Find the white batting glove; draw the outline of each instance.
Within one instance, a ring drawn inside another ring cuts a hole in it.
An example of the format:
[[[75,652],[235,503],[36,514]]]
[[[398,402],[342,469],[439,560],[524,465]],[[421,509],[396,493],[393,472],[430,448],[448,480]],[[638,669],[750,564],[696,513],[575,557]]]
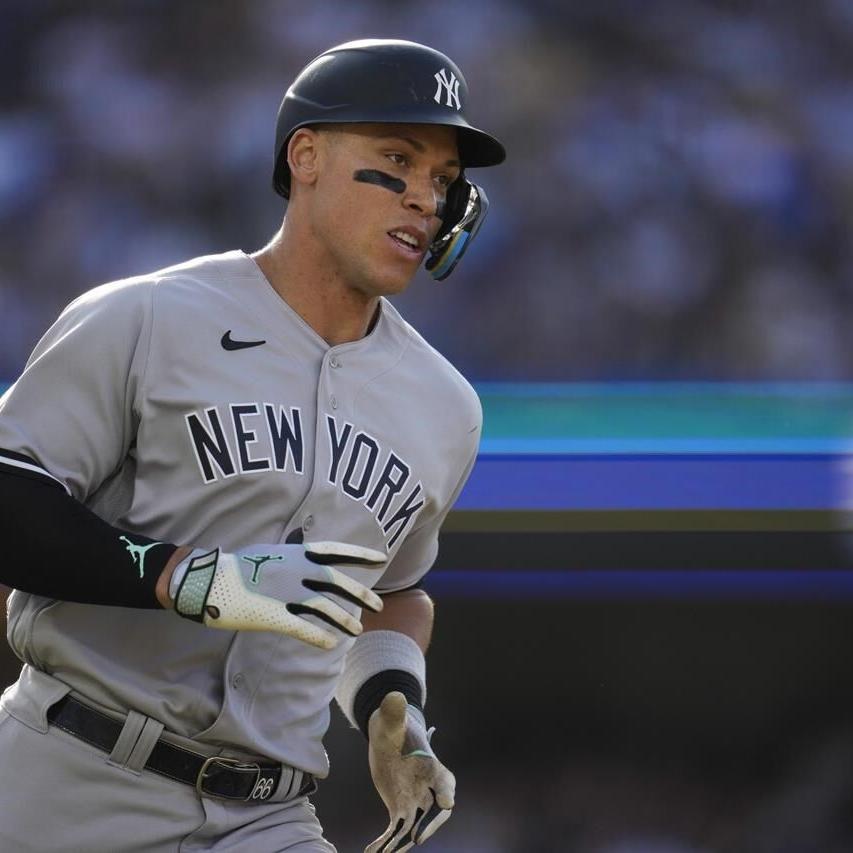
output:
[[[387,561],[387,555],[376,550],[339,542],[317,542],[303,544],[259,545],[240,550],[233,554],[197,549],[176,567],[169,587],[178,614],[211,627],[233,630],[272,631],[290,636],[322,649],[333,649],[340,640],[335,633],[319,626],[304,617],[308,614],[353,637],[362,633],[362,624],[333,598],[378,612],[383,608],[382,600],[367,587],[328,564],[378,568]]]
[[[430,745],[431,730],[427,733],[422,713],[408,704],[404,695],[395,691],[386,695],[381,704],[371,715],[368,725],[369,747],[369,764],[375,786],[388,810],[391,821],[386,831],[365,849],[365,853],[401,853],[425,842],[450,817],[455,795],[455,777],[436,757]]]

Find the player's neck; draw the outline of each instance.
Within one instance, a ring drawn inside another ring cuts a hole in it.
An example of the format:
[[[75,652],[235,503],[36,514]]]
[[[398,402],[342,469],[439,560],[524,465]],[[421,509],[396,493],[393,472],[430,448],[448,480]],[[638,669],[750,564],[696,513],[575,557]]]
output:
[[[272,287],[305,322],[331,346],[362,339],[370,330],[378,307],[378,297],[371,297],[348,287],[332,270],[328,270],[306,250],[310,243],[296,239],[283,228],[273,238],[268,245],[252,256]],[[300,247],[291,251],[290,244]]]

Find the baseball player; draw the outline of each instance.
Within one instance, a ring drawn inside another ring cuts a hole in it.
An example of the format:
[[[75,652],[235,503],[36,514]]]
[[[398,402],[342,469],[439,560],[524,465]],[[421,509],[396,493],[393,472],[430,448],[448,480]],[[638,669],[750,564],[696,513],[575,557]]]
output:
[[[389,813],[389,825],[366,851],[403,851],[429,838],[451,814],[455,778],[434,754],[424,718],[426,650],[432,628],[432,604],[419,584],[436,557],[438,531],[474,464],[481,426],[480,404],[470,385],[402,319],[385,297],[403,291],[422,261],[437,280],[450,274],[481,226],[488,200],[463,170],[502,162],[502,144],[468,123],[466,81],[452,60],[428,47],[405,41],[365,40],[334,47],[308,64],[284,96],[276,129],[274,188],[290,202],[280,231],[254,256],[233,250],[96,288],[71,303],[36,347],[21,377],[0,400],[0,523],[4,545],[0,582],[10,586],[8,639],[24,668],[0,701],[0,851],[331,851],[308,798],[329,768],[323,744],[332,698],[368,738],[371,775]]]

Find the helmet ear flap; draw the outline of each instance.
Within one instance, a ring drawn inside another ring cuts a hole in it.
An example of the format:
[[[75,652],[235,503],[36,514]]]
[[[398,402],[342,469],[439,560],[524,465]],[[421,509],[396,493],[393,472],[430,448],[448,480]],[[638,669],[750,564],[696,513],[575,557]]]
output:
[[[488,197],[482,188],[468,181],[462,174],[449,189],[447,197],[443,225],[429,248],[430,256],[425,265],[433,279],[441,281],[449,276],[473,240],[483,223],[489,206]]]

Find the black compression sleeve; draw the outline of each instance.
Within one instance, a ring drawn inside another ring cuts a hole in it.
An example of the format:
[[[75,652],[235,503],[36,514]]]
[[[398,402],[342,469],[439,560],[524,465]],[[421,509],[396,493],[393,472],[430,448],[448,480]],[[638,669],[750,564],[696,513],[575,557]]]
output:
[[[154,591],[159,575],[176,548],[172,543],[156,543],[152,539],[112,527],[67,493],[60,484],[40,474],[12,468],[0,461],[0,542],[4,543],[0,563],[0,583],[19,590],[55,599],[83,603],[152,609],[161,608]]]

